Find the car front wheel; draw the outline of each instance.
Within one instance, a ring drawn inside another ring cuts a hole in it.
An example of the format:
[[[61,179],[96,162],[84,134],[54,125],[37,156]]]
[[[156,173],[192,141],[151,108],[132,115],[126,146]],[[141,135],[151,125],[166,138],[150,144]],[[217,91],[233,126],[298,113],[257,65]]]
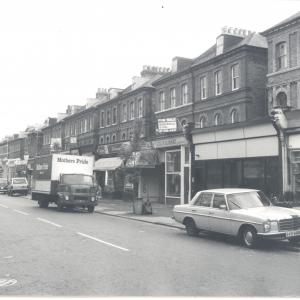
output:
[[[185,226],[187,234],[190,236],[197,236],[199,232],[197,228],[196,227],[194,220],[190,219],[187,219],[185,222]]]
[[[241,235],[242,243],[248,248],[255,248],[257,245],[257,233],[255,229],[253,227],[247,226],[242,230]]]

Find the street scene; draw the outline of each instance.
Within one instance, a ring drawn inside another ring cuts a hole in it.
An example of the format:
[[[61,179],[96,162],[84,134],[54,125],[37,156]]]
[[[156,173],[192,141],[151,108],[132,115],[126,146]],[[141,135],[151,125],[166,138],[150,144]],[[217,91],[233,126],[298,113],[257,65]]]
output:
[[[233,239],[218,236],[202,235],[196,238],[191,238],[180,228],[155,224],[147,218],[141,221],[120,217],[125,216],[126,208],[119,203],[110,207],[109,204],[99,203],[99,211],[107,214],[76,211],[58,212],[54,206],[41,210],[25,197],[11,197],[0,195],[1,239],[6,241],[1,247],[1,295],[12,296],[133,296],[198,296],[233,297],[252,296],[261,297],[284,296],[295,297],[299,296],[300,288],[295,282],[299,275],[299,265],[295,262],[299,261],[300,249],[296,250],[283,243],[266,243],[257,250],[243,248]],[[165,220],[156,213],[151,217],[162,224]],[[9,283],[14,285],[5,286],[4,282]],[[12,230],[10,226],[16,224]]]
[[[43,7],[37,0],[15,1],[18,5],[17,22],[10,22],[16,7],[10,3],[0,3],[0,26],[4,45],[0,51],[0,97],[2,105],[0,123],[0,297],[7,297],[149,297],[300,297],[300,157],[300,12],[296,1],[274,0],[273,4],[258,2],[246,10],[235,0],[206,2],[203,7],[195,0],[189,0],[183,5],[181,0],[127,1],[73,1],[47,2]]]

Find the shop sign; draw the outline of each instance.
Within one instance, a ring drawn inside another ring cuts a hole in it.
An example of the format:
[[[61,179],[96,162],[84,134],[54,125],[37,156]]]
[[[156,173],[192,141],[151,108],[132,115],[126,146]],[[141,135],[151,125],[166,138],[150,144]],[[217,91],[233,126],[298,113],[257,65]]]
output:
[[[171,138],[168,139],[158,140],[152,142],[154,148],[163,148],[177,146],[186,145],[187,143],[185,137],[181,136],[177,137]]]
[[[166,118],[164,119],[158,119],[158,132],[160,133],[171,132],[175,132],[177,129],[177,125],[176,118]]]

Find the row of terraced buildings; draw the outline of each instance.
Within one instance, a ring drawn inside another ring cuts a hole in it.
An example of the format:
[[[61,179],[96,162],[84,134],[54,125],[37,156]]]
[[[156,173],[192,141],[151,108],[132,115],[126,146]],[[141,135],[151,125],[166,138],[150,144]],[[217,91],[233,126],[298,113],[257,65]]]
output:
[[[244,187],[261,189],[267,194],[286,194],[298,199],[300,195],[300,12],[261,33],[257,33],[235,28],[223,28],[214,45],[195,59],[173,57],[171,69],[156,67],[144,66],[140,76],[136,76],[127,88],[99,89],[95,97],[82,106],[69,105],[65,113],[49,119],[41,126],[29,127],[23,132],[3,139],[0,145],[0,168],[3,177],[27,176],[29,180],[34,166],[34,157],[54,152],[94,156],[96,178],[106,194],[122,197],[133,186],[126,176],[134,170],[138,172],[138,196],[150,200],[168,204],[187,203],[196,190],[220,187]],[[128,149],[132,150],[127,158],[124,154]]]

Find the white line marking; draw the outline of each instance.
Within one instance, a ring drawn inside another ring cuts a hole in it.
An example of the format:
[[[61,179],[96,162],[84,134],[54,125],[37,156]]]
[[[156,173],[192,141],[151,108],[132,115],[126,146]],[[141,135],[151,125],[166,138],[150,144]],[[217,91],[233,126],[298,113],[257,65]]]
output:
[[[38,220],[52,225],[58,227],[62,227],[62,225],[57,224],[48,220],[41,218],[37,218]]]
[[[28,213],[14,209],[15,212],[25,215],[30,215]]]
[[[96,238],[89,235],[87,235],[83,233],[77,232],[77,234],[85,237],[99,242],[110,246],[113,247],[117,248],[124,251],[129,251],[129,249],[118,246],[104,241]]]
[[[0,206],[4,208],[9,208],[7,206],[0,204]]]

